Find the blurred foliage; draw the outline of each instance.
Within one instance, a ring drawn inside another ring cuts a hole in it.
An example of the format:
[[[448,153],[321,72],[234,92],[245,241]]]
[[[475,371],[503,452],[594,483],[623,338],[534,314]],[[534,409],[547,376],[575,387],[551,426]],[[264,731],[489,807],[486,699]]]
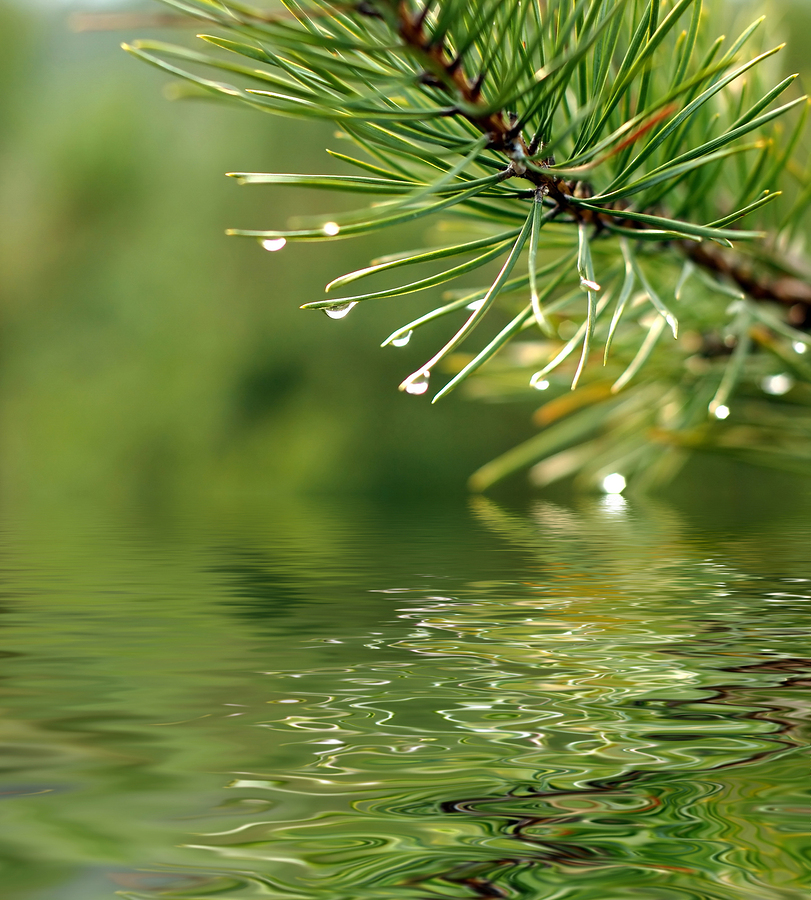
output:
[[[384,350],[377,346],[396,324],[395,309],[381,307],[354,325],[298,310],[302,296],[317,295],[330,278],[365,259],[368,248],[339,245],[315,256],[303,247],[272,255],[223,235],[236,221],[261,223],[269,211],[281,218],[310,209],[311,194],[279,197],[241,189],[222,173],[235,168],[318,167],[329,126],[280,123],[225,108],[165,101],[154,73],[120,52],[119,41],[131,32],[70,33],[65,8],[45,10],[2,2],[0,8],[0,294],[3,310],[2,377],[2,489],[6,503],[73,503],[91,497],[105,502],[170,504],[201,491],[357,491],[390,494],[463,492],[465,473],[531,431],[525,417],[495,406],[472,418],[462,400],[439,415],[390,390],[419,359],[420,349]]]

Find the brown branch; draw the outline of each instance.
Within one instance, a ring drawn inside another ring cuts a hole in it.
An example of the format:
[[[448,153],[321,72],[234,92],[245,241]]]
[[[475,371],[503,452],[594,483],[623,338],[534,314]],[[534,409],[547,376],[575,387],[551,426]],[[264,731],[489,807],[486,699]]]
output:
[[[430,2],[426,0],[422,10],[412,15],[405,0],[401,0],[397,13],[399,33],[406,46],[420,57],[427,71],[422,81],[449,94],[458,105],[455,111],[489,138],[489,148],[503,153],[509,161],[508,175],[524,178],[548,195],[556,203],[556,212],[568,214],[576,221],[594,225],[599,232],[608,221],[618,221],[604,214],[579,208],[570,202],[569,197],[586,197],[592,193],[586,182],[569,181],[526,165],[526,158],[533,155],[522,134],[516,131],[513,116],[503,111],[490,112],[480,98],[484,75],[470,80],[464,71],[461,56],[450,56],[442,39],[434,39],[425,29]],[[788,320],[797,327],[811,328],[811,286],[801,280],[786,276],[774,278],[755,273],[747,259],[735,256],[705,242],[698,244],[684,240],[677,245],[689,259],[714,275],[728,278],[754,300],[772,302],[788,307]],[[96,14],[75,13],[69,19],[71,29],[76,32],[127,29],[143,27],[183,27],[194,23],[189,16],[132,13]],[[631,145],[674,110],[670,105],[639,127],[600,161],[604,160]],[[366,0],[307,15],[330,15],[335,9],[354,10],[364,15],[379,17],[379,12]],[[259,20],[269,22],[297,17],[290,12],[251,16]],[[637,230],[645,230],[646,226],[629,221],[621,223]]]
[[[716,275],[724,276],[729,279],[754,300],[775,303],[788,307],[788,318],[792,325],[803,328],[811,327],[811,285],[794,277],[784,276],[773,278],[754,272],[748,260],[731,254],[707,242],[698,244],[691,242],[682,242],[682,249],[686,256],[698,265]]]
[[[429,71],[423,80],[455,97],[460,106],[457,112],[489,137],[489,148],[505,153],[510,161],[511,174],[527,179],[550,196],[557,205],[558,211],[572,216],[576,221],[592,224],[600,231],[608,221],[618,221],[603,214],[578,208],[567,199],[572,196],[587,196],[591,193],[588,184],[568,181],[526,166],[525,159],[532,154],[521,134],[514,131],[513,120],[503,111],[491,112],[486,109],[480,99],[483,76],[471,81],[464,72],[461,57],[450,57],[441,40],[435,42],[424,28],[428,3],[413,17],[405,0],[401,0],[398,10],[399,33],[406,45],[420,56]],[[811,328],[811,286],[798,279],[787,277],[774,278],[754,273],[747,259],[726,253],[705,242],[700,244],[684,241],[678,244],[682,252],[695,263],[715,275],[729,278],[754,300],[778,303],[789,308],[788,319],[794,326]],[[672,104],[638,128],[604,159],[632,144],[673,111]],[[647,226],[629,221],[621,223],[637,230],[645,230]],[[474,112],[477,106],[481,108],[481,115]]]
[[[524,161],[531,154],[522,134],[516,134],[512,119],[503,111],[491,112],[486,109],[480,99],[483,75],[471,81],[464,72],[461,57],[450,57],[442,41],[434,41],[425,29],[425,6],[422,12],[412,16],[405,0],[401,0],[398,10],[399,33],[406,45],[421,56],[434,79],[430,81],[462,103],[458,113],[489,137],[489,148],[505,153],[509,159],[514,174],[524,178],[546,191],[562,208],[582,219],[584,215],[570,206],[566,198],[572,191],[572,187],[564,180],[527,168]],[[481,109],[481,114],[475,111],[476,106]]]

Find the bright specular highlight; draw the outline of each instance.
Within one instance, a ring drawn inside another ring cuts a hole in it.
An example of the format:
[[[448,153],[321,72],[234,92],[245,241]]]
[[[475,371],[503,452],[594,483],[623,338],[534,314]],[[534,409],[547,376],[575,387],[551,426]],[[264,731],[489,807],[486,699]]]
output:
[[[608,494],[620,494],[626,489],[626,478],[621,474],[617,473],[613,473],[608,475],[603,479],[602,486],[604,492]]]

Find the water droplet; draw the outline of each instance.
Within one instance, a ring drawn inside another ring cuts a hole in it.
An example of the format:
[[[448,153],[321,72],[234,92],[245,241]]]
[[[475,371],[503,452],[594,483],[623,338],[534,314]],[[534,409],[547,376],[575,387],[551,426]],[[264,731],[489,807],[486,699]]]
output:
[[[803,354],[807,352],[809,346],[803,342],[799,341],[795,341],[792,346],[795,352],[799,354]]]
[[[337,223],[333,222],[328,222],[324,224],[323,229],[323,233],[329,236],[334,236],[338,235],[340,231],[340,227]]]
[[[612,473],[604,477],[602,484],[602,489],[607,494],[620,494],[625,490],[627,482],[624,476],[618,473]]]
[[[475,311],[479,309],[483,306],[484,302],[484,298],[476,300],[471,302],[472,303],[467,304],[466,309]]]
[[[718,419],[723,420],[727,418],[730,414],[730,410],[728,406],[724,405],[718,405],[713,409],[711,404],[710,410],[714,415]]]
[[[535,389],[540,391],[544,391],[548,389],[550,385],[549,381],[545,379],[536,380],[534,375],[530,382],[531,387]]]
[[[396,338],[391,341],[392,346],[398,347],[402,347],[407,345],[410,341],[413,334],[413,330],[409,330],[408,332]]]
[[[792,389],[795,383],[794,379],[789,375],[785,373],[765,377],[761,380],[761,386],[764,392],[776,396],[780,396],[786,393]]]
[[[414,395],[421,395],[427,392],[429,387],[430,371],[426,370],[422,370],[414,374],[404,381],[400,388],[407,393]]]
[[[341,304],[330,307],[324,309],[326,315],[333,319],[342,319],[346,317],[353,308],[357,305],[357,301]]]
[[[266,239],[261,242],[261,246],[266,250],[272,252],[278,251],[284,248],[287,242],[284,237],[273,239]]]

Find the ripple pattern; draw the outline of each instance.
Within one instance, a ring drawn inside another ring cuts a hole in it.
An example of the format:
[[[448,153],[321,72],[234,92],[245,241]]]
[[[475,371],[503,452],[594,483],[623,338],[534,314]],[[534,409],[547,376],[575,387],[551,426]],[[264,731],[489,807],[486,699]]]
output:
[[[374,585],[394,603],[391,615],[371,632],[331,647],[324,666],[266,671],[267,714],[249,724],[267,732],[267,763],[251,772],[235,773],[228,786],[239,798],[265,802],[260,815],[193,836],[188,845],[211,853],[210,889],[229,897],[295,898],[299,900],[467,900],[471,898],[543,898],[549,900],[799,900],[808,896],[811,808],[808,795],[808,720],[811,662],[804,619],[811,584],[783,575],[753,575],[730,560],[702,557],[702,548],[650,536],[630,544],[620,521],[612,538],[567,526],[564,514],[546,506],[531,520],[495,520],[490,524],[535,555],[515,581],[469,581],[438,592],[441,581]]]

